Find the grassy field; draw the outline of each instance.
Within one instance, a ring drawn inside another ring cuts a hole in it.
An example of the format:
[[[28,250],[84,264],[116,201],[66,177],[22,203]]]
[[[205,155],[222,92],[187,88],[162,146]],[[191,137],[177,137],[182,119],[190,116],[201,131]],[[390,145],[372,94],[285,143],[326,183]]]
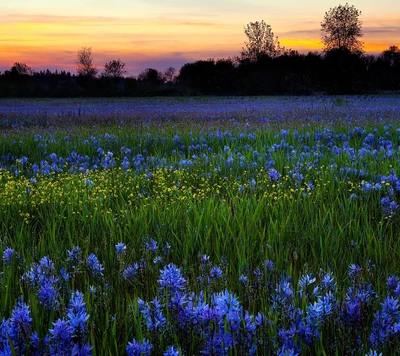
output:
[[[259,98],[141,99],[106,101],[0,101],[0,241],[1,265],[0,314],[0,354],[9,355],[164,355],[278,355],[360,355],[399,354],[400,308],[399,256],[400,252],[400,99],[395,97],[335,98]]]

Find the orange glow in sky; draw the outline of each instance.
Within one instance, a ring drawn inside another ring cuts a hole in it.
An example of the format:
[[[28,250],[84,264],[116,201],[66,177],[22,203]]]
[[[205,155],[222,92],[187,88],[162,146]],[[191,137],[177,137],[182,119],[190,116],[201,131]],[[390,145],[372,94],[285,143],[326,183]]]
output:
[[[303,52],[322,50],[320,24],[325,11],[339,4],[334,1],[305,0],[301,2],[290,0],[282,0],[280,5],[269,5],[263,0],[240,1],[236,0],[205,0],[199,3],[177,0],[168,2],[157,0],[149,2],[142,0],[114,0],[112,5],[104,0],[70,0],[62,5],[55,5],[53,0],[14,0],[6,5],[0,5],[0,70],[7,70],[16,61],[26,63],[35,70],[46,69],[75,71],[74,59],[78,50],[83,47],[92,47],[95,63],[100,69],[108,60],[121,58],[126,63],[129,75],[136,75],[143,69],[150,67],[162,70],[170,66],[178,68],[185,63],[200,59],[233,57],[239,54],[246,40],[243,29],[248,22],[262,20],[271,25],[274,32],[279,38],[283,46]],[[400,45],[400,1],[382,0],[378,9],[373,1],[354,1],[356,7],[362,11],[364,51],[378,54],[392,45]]]

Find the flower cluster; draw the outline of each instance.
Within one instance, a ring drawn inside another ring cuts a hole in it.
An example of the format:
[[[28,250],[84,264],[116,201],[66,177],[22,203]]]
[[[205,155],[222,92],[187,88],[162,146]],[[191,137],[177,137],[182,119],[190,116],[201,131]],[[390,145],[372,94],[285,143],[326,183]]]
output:
[[[158,272],[158,296],[149,301],[139,298],[129,306],[129,313],[133,313],[142,337],[130,339],[125,351],[129,355],[149,355],[161,352],[165,355],[180,355],[190,353],[194,344],[201,355],[226,355],[232,352],[254,355],[272,352],[279,354],[299,354],[323,344],[334,347],[336,337],[348,338],[353,352],[359,354],[368,347],[371,354],[400,347],[400,342],[396,339],[400,332],[400,279],[393,274],[387,278],[388,294],[379,305],[379,296],[366,277],[372,270],[372,266],[364,267],[354,264],[349,267],[348,278],[351,283],[346,290],[338,284],[332,271],[321,271],[317,274],[304,273],[296,283],[284,272],[279,274],[271,260],[265,260],[262,265],[255,268],[250,278],[243,274],[239,277],[243,290],[239,292],[248,300],[260,298],[265,292],[270,296],[259,310],[248,311],[238,296],[227,289],[213,292],[215,277],[223,270],[211,262],[209,256],[203,254],[200,258],[200,275],[195,284],[189,284],[182,270],[173,263],[166,264]],[[0,338],[0,352],[10,355],[13,348],[19,354],[84,355],[90,355],[93,346],[89,342],[90,324],[84,295],[93,299],[97,288],[90,287],[85,294],[70,289],[71,283],[77,279],[78,269],[82,267],[81,274],[87,272],[95,280],[101,276],[92,271],[105,271],[93,253],[84,259],[80,247],[73,247],[69,252],[65,266],[57,269],[54,262],[46,255],[21,276],[22,285],[29,290],[35,290],[37,299],[43,309],[59,315],[45,335],[38,334],[29,304],[19,300],[8,319],[2,320]],[[118,243],[114,252],[121,265],[119,280],[123,283],[139,281],[139,274],[152,273],[159,265],[145,263],[141,261],[130,264],[121,260],[121,251],[128,251],[125,243]],[[176,345],[157,345],[159,335],[170,335]],[[146,239],[143,245],[144,250],[157,244],[154,240],[150,246]],[[60,298],[67,283],[69,293]],[[346,295],[343,300],[339,297],[344,290]],[[68,294],[68,304],[64,306],[65,298]],[[202,288],[194,293],[193,288]],[[164,249],[165,258],[169,250]]]

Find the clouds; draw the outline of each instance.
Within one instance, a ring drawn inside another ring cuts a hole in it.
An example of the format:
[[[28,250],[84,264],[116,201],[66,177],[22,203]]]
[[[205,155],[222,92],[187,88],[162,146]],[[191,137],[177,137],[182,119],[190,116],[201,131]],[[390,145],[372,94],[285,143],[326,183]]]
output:
[[[221,58],[238,55],[246,39],[242,27],[249,22],[263,19],[270,24],[284,46],[305,52],[309,50],[322,50],[320,24],[324,11],[337,4],[334,0],[322,3],[315,0],[270,2],[263,0],[206,0],[202,1],[162,0],[72,0],[56,4],[49,0],[13,0],[5,6],[0,4],[0,70],[7,69],[12,61],[25,61],[33,67],[46,67],[74,70],[74,57],[78,49],[84,46],[92,47],[95,59],[102,63],[106,60],[120,58],[128,63],[131,74],[135,74],[146,67],[153,66],[157,69],[163,69],[171,65],[178,67],[184,63],[198,59]],[[365,49],[378,52],[393,44],[398,44],[400,28],[398,15],[381,15],[386,2],[390,3],[392,13],[396,14],[396,8],[400,10],[400,6],[390,0],[382,0],[381,5],[375,14],[368,2],[363,2],[363,26]]]

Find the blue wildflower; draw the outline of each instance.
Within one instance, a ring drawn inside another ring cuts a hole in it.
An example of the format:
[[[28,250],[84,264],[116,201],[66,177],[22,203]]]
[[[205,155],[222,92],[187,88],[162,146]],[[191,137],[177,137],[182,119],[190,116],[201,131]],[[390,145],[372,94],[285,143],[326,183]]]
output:
[[[385,197],[381,199],[381,201],[382,209],[386,216],[391,216],[397,211],[399,207],[397,203],[395,201],[391,201],[389,197]]]
[[[89,255],[86,261],[88,267],[91,272],[94,276],[102,276],[103,274],[104,269],[102,265],[98,260],[97,256],[93,253]]]
[[[158,256],[154,258],[153,263],[154,264],[161,264],[163,260],[161,256]]]
[[[146,250],[153,252],[156,252],[158,248],[158,244],[157,243],[154,239],[150,238],[149,240],[145,242],[145,246]]]
[[[276,169],[272,168],[268,170],[268,175],[270,180],[275,182],[278,181],[281,175]]]
[[[274,267],[274,262],[270,260],[265,260],[264,263],[265,269],[266,267],[267,272],[270,271],[272,271]]]
[[[57,310],[59,306],[58,293],[52,280],[49,280],[45,279],[42,283],[38,292],[37,295],[39,299],[41,304],[45,306],[46,309],[51,310]]]
[[[127,266],[123,273],[123,276],[125,279],[132,280],[136,277],[137,273],[138,273],[139,267],[138,263],[135,263],[135,264]]]
[[[167,290],[172,294],[178,291],[181,291],[185,289],[185,285],[186,281],[183,277],[179,268],[177,268],[172,262],[166,266],[160,271],[161,275],[161,279],[157,281],[160,285],[160,291]]]
[[[124,243],[120,242],[121,243],[116,244],[115,249],[116,247],[116,253],[119,257],[120,256],[124,253],[125,253],[127,247],[126,246]]]
[[[166,351],[163,354],[163,356],[178,356],[180,355],[178,350],[174,347],[176,346],[172,346],[168,347]]]
[[[220,267],[218,266],[214,266],[210,271],[210,277],[213,279],[217,279],[222,278],[223,274],[223,273]]]
[[[128,346],[126,347],[126,351],[128,356],[149,356],[152,348],[153,348],[153,346],[148,340],[144,339],[143,339],[142,343],[140,343],[134,339],[133,338],[132,342],[128,342]]]
[[[54,356],[59,355],[68,355],[72,354],[73,343],[72,339],[73,335],[72,333],[72,329],[68,322],[64,320],[59,319],[55,322],[53,322],[53,329],[50,329],[49,331],[51,335],[50,340],[50,355]]]
[[[130,165],[130,163],[127,157],[124,157],[122,162],[121,163],[121,167],[122,167],[124,171],[127,171]]]
[[[23,302],[18,302],[14,308],[12,312],[12,317],[11,317],[8,329],[8,334],[12,341],[13,345],[19,352],[19,354],[23,354],[25,349],[28,344],[27,340],[31,333],[32,325],[32,319],[30,313],[30,307]]]
[[[239,282],[245,284],[249,283],[248,282],[248,277],[246,275],[242,274],[239,278]]]
[[[12,261],[12,259],[15,253],[14,249],[10,248],[6,248],[3,252],[2,258],[4,263],[6,266],[10,266]]]
[[[354,280],[360,277],[362,270],[363,269],[359,266],[355,264],[351,264],[349,270],[350,268],[348,275],[350,279]]]
[[[68,251],[68,256],[67,261],[70,261],[74,263],[74,264],[78,262],[80,257],[81,251],[80,247],[73,247],[72,250]]]

